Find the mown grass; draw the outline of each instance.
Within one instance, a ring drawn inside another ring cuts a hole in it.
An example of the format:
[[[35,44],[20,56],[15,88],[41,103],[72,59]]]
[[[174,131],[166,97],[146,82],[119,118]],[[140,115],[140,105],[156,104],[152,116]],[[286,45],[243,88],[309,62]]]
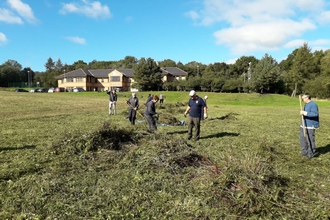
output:
[[[186,140],[187,126],[159,126],[157,134],[146,133],[147,125],[138,114],[138,122],[132,127],[126,119],[128,93],[119,93],[118,116],[108,116],[108,96],[104,93],[68,93],[52,94],[0,92],[1,131],[0,142],[0,219],[330,219],[330,179],[329,175],[330,149],[329,127],[330,117],[330,102],[316,100],[320,108],[321,128],[316,132],[317,148],[321,155],[312,159],[306,159],[300,156],[299,135],[299,99],[278,95],[200,93],[201,96],[208,94],[209,119],[203,121],[201,131],[201,140],[197,142]],[[157,106],[161,123],[167,124],[184,120],[183,114],[189,95],[185,92],[165,92],[166,98],[164,106]],[[142,115],[148,91],[139,94]]]

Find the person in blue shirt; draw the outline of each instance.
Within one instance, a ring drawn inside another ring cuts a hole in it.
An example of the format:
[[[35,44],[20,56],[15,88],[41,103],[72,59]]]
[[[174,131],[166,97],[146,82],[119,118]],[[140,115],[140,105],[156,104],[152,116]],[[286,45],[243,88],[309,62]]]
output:
[[[205,103],[203,99],[196,95],[196,92],[192,89],[189,94],[190,98],[188,102],[188,105],[184,114],[185,118],[189,112],[189,116],[187,121],[188,127],[188,139],[189,141],[192,137],[192,133],[194,126],[195,128],[195,132],[194,139],[195,141],[199,140],[200,136],[200,123],[202,119],[206,119],[207,117],[207,108]]]
[[[319,128],[319,115],[318,106],[315,102],[311,100],[311,95],[307,93],[306,93],[302,96],[302,100],[305,104],[304,109],[299,112],[303,116],[302,119],[304,122],[303,124],[301,120],[300,131],[300,142],[302,151],[302,155],[311,158],[315,156],[316,149],[315,138],[315,129]],[[302,127],[305,125],[305,128]]]

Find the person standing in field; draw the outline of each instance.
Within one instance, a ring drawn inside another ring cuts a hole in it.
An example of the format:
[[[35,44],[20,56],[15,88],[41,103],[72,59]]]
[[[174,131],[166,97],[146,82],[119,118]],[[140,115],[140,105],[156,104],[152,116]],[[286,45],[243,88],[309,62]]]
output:
[[[126,103],[129,105],[129,109],[128,118],[132,125],[135,125],[136,113],[137,109],[138,111],[139,105],[139,101],[136,95],[137,94],[133,92],[132,95]]]
[[[147,103],[153,99],[153,95],[151,94],[149,94],[147,98],[147,100],[145,104],[147,105]]]
[[[112,91],[108,91],[107,93],[109,96],[109,115],[116,115],[116,108],[117,96],[116,91],[114,88]]]
[[[192,139],[192,135],[193,127],[195,127],[195,135],[194,139],[195,141],[199,140],[200,136],[200,125],[202,118],[206,119],[207,117],[207,110],[206,105],[202,98],[201,98],[195,94],[197,93],[193,90],[191,90],[189,94],[190,98],[188,102],[188,105],[184,114],[185,118],[189,112],[189,116],[187,121],[188,127],[188,140]]]
[[[146,112],[145,110],[144,116],[149,126],[149,131],[152,132],[156,131],[157,130],[156,121],[159,117],[157,113],[156,114],[156,109],[155,104],[158,102],[159,98],[158,96],[154,96],[152,100],[147,103]]]
[[[164,101],[165,96],[162,94],[160,94],[159,99],[160,104],[162,105]]]
[[[204,96],[203,100],[205,104],[207,110],[208,110],[207,103],[208,96]],[[204,120],[204,109],[202,115],[202,120]]]
[[[300,131],[300,142],[302,151],[302,155],[307,157],[310,158],[314,157],[316,152],[315,135],[315,129],[319,128],[319,115],[318,106],[315,102],[311,100],[311,95],[307,93],[306,93],[302,96],[302,100],[305,104],[304,109],[299,112],[303,116],[302,119],[304,122],[303,124],[301,120]],[[304,129],[305,129],[306,133],[306,136],[304,136]],[[305,125],[305,128],[302,126]]]

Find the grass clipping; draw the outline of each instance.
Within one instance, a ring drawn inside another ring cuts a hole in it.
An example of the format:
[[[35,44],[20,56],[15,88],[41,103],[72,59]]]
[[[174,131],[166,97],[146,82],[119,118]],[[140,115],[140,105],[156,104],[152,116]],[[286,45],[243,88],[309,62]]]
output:
[[[223,219],[229,215],[266,218],[271,217],[280,218],[284,216],[281,210],[285,205],[284,190],[288,180],[276,174],[271,164],[272,151],[268,151],[266,146],[261,148],[260,156],[251,154],[245,155],[245,161],[226,154],[222,163],[216,163],[208,156],[201,153],[185,140],[172,137],[159,133],[141,137],[136,133],[130,130],[122,129],[104,122],[97,130],[88,133],[76,135],[68,132],[61,141],[53,145],[53,150],[58,155],[66,154],[72,160],[64,162],[69,169],[57,169],[57,172],[76,172],[76,170],[87,170],[82,181],[75,187],[85,189],[84,181],[88,184],[89,175],[94,178],[99,175],[98,181],[94,183],[97,190],[92,188],[88,194],[97,201],[104,201],[103,205],[99,203],[91,204],[90,210],[106,210],[106,218],[113,219],[134,217],[134,219],[147,219],[149,215],[156,218],[197,219]],[[85,155],[83,163],[75,164],[72,155]],[[89,211],[83,216],[87,218],[98,216],[98,212]],[[82,203],[90,199],[81,195]],[[82,213],[86,210],[75,210],[75,213]],[[117,152],[121,154],[108,154],[104,152]],[[112,155],[117,159],[109,159]],[[98,187],[103,182],[107,184]],[[101,191],[107,193],[97,194]],[[73,184],[69,182],[63,185]],[[93,157],[87,155],[92,153]],[[102,171],[102,175],[97,174]],[[78,171],[76,175],[81,175]]]
[[[65,133],[63,138],[58,142],[54,143],[53,146],[54,153],[58,153],[62,151],[68,151],[74,154],[79,154],[88,152],[93,151],[97,151],[98,149],[117,150],[121,150],[125,144],[133,142],[137,139],[133,132],[129,129],[117,128],[117,125],[112,125],[108,122],[104,122],[96,130],[89,132],[88,131],[83,133],[79,132],[71,132]]]

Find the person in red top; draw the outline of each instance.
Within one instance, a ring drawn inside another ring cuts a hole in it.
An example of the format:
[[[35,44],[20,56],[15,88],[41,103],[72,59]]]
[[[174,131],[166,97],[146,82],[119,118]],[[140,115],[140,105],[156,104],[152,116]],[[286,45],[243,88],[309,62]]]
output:
[[[194,126],[195,128],[195,135],[194,139],[195,141],[199,140],[200,136],[200,123],[202,119],[206,119],[208,117],[207,114],[207,108],[205,103],[203,99],[196,95],[196,92],[192,89],[189,94],[191,98],[189,99],[187,108],[184,114],[185,117],[189,112],[189,116],[187,121],[188,127],[188,139],[189,141],[192,137],[192,132]]]

